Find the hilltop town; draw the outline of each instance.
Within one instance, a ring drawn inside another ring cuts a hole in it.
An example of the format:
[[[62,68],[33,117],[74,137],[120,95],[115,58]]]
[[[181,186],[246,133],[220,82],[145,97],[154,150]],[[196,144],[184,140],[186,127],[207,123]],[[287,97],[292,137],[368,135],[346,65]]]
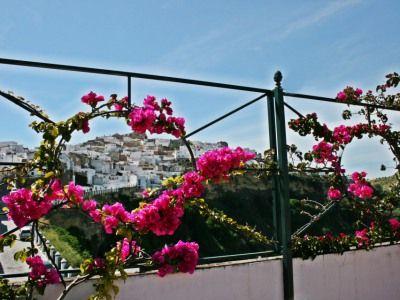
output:
[[[99,137],[80,144],[68,145],[61,155],[61,159],[73,180],[84,186],[87,191],[99,191],[107,189],[115,189],[125,187],[137,187],[141,189],[160,186],[162,180],[168,177],[179,175],[190,165],[190,153],[182,141],[162,138],[148,138],[143,134],[130,133],[122,135],[118,134]],[[0,163],[11,162],[25,162],[33,157],[34,151],[12,141],[0,142]],[[190,143],[195,158],[207,151],[229,145],[225,142],[213,143],[194,141]]]

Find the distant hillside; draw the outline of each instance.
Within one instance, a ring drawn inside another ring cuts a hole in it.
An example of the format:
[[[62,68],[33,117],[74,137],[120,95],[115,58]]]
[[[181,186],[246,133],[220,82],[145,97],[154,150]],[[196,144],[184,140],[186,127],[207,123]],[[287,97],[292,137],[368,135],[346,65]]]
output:
[[[271,184],[269,180],[259,180],[250,175],[236,177],[231,181],[221,185],[210,187],[206,193],[205,197],[210,206],[223,211],[243,224],[248,224],[255,227],[270,237],[273,233],[272,220],[272,197]],[[201,256],[208,256],[250,252],[266,250],[264,246],[247,240],[230,229],[209,219],[205,219],[192,209],[188,209],[183,219],[183,223],[173,237],[159,237],[149,234],[142,238],[141,244],[147,251],[151,252],[167,243],[172,243],[180,239],[185,240],[194,240],[199,243]],[[78,252],[85,251],[97,256],[116,243],[115,236],[105,234],[101,228],[81,213],[73,209],[53,212],[48,219],[51,224],[65,228],[68,233],[80,241]],[[301,199],[308,198],[317,201],[325,201],[326,185],[319,176],[308,176],[304,177],[292,176],[290,180],[290,192],[292,211],[292,221],[294,230],[308,221],[308,217],[301,214],[302,204]],[[329,230],[340,232],[347,232],[352,230],[350,224],[353,218],[348,212],[336,212],[329,214],[316,226],[311,228],[309,234],[320,234]],[[105,203],[121,202],[129,209],[136,208],[140,200],[126,190],[114,195],[96,197],[96,200]]]
[[[396,175],[391,175],[393,176],[382,177],[371,180],[371,182],[374,186],[375,188],[380,189],[383,191],[390,191],[392,187],[397,181]]]

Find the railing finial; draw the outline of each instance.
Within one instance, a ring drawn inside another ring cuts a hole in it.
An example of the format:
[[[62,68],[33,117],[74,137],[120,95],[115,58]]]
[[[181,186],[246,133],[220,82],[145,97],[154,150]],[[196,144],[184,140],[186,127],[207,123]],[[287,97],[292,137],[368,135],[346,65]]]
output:
[[[280,87],[281,86],[281,82],[283,78],[281,71],[278,70],[274,75],[274,80],[276,84],[277,87]]]

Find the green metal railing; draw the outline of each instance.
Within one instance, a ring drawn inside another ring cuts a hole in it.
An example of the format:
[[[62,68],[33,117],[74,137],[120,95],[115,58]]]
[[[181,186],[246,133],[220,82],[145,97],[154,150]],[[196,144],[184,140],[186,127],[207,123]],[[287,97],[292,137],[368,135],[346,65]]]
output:
[[[269,256],[278,254],[282,254],[284,293],[284,300],[294,299],[292,255],[290,244],[292,231],[291,226],[288,189],[289,177],[287,154],[285,107],[300,117],[304,116],[290,105],[285,102],[284,97],[289,97],[343,104],[332,98],[310,95],[284,92],[281,85],[282,79],[281,71],[276,72],[274,80],[277,86],[273,89],[269,89],[214,82],[190,79],[114,70],[66,65],[18,60],[0,58],[0,64],[78,72],[124,77],[127,79],[127,93],[131,104],[132,89],[131,84],[132,78],[136,78],[176,83],[210,87],[260,93],[257,97],[229,112],[187,134],[183,140],[188,145],[187,139],[196,134],[253,104],[261,100],[266,99],[268,111],[268,120],[270,148],[274,151],[273,159],[278,167],[278,171],[272,175],[273,205],[273,212],[274,238],[280,243],[275,247],[275,251],[268,251],[211,257],[204,257],[200,259],[200,263],[207,263]],[[378,108],[384,108],[390,110],[399,110],[394,108],[388,108],[370,104],[355,103],[351,105]],[[18,274],[0,274],[0,277],[7,277],[26,276],[26,273]],[[51,121],[39,113],[33,112],[36,116],[46,121]],[[2,93],[5,98],[13,102],[13,99]],[[19,105],[22,108],[32,113],[29,108]],[[65,269],[65,273],[75,271]],[[5,164],[11,165],[16,164],[10,162]]]

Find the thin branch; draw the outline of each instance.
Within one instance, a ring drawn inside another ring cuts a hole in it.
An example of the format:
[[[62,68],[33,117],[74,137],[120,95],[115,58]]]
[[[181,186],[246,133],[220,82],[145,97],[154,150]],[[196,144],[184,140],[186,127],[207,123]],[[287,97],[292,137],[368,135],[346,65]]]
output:
[[[196,161],[194,154],[190,146],[190,142],[187,140],[185,136],[184,136],[182,137],[181,138],[181,139],[184,143],[188,150],[189,154],[191,158],[191,162],[193,166],[194,170],[197,170]]]
[[[325,207],[324,205],[316,201],[308,199],[303,199],[302,201],[307,203],[309,203],[307,202],[312,203],[324,209]]]
[[[50,254],[50,252],[46,245],[44,240],[39,231],[37,227],[36,226],[36,231],[42,243],[46,253],[47,257],[48,257],[55,268],[59,276],[61,281],[64,286],[64,288],[66,288],[66,284],[62,275],[59,269],[54,260],[54,259]]]
[[[43,121],[54,124],[54,122],[44,115],[43,115],[41,111],[29,104],[20,97],[15,96],[9,93],[4,92],[0,90],[0,95],[7,99],[8,100],[13,103],[27,111],[43,120]]]
[[[301,234],[318,221],[334,207],[336,206],[338,202],[336,201],[332,201],[326,205],[324,210],[316,215],[314,215],[310,221],[311,222],[309,222],[302,226],[295,232],[291,235],[292,240],[295,236],[296,237]]]
[[[32,258],[35,255],[33,251],[34,247],[34,236],[35,224],[36,226],[35,221],[32,225],[31,230],[31,241],[30,241],[32,253],[31,254]],[[34,286],[32,284],[29,286],[29,290],[28,295],[29,299],[32,299],[33,297]]]
[[[89,275],[79,276],[78,276],[67,286],[65,288],[57,299],[57,300],[61,300],[65,298],[68,293],[72,290],[72,288],[80,284],[89,279],[92,275],[88,274]]]

